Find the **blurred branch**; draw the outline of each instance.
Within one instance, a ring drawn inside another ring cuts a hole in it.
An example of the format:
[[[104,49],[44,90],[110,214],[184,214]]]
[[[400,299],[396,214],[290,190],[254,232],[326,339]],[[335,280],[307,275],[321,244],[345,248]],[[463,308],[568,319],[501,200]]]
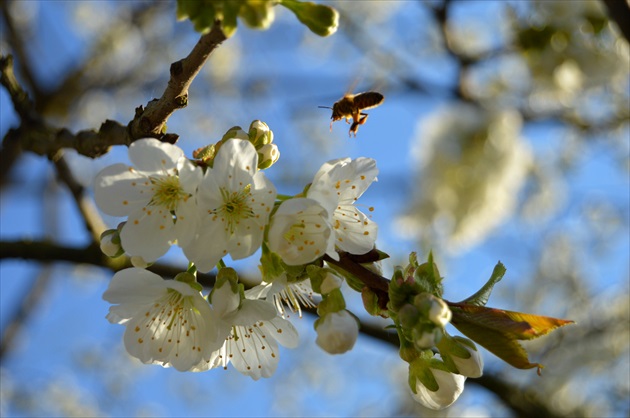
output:
[[[0,365],[5,358],[5,356],[13,345],[14,340],[23,324],[25,323],[31,313],[35,312],[34,307],[38,306],[39,302],[45,294],[45,291],[50,281],[52,273],[52,269],[48,266],[44,266],[44,268],[38,276],[33,284],[28,286],[26,294],[22,297],[14,299],[22,301],[15,310],[14,313],[4,326],[5,330],[0,341]]]
[[[608,11],[608,15],[611,20],[615,21],[619,29],[629,43],[630,41],[630,5],[627,0],[602,0],[606,7]]]
[[[58,175],[68,187],[74,198],[78,208],[82,215],[86,228],[92,235],[93,242],[99,243],[101,235],[107,228],[94,204],[92,199],[87,195],[84,187],[77,182],[64,156],[60,156],[55,162],[55,166],[57,170]]]
[[[93,244],[83,248],[75,247],[69,247],[46,241],[0,241],[0,260],[7,259],[20,259],[44,262],[67,262],[79,264],[88,264],[114,271],[118,271],[133,266],[127,257],[123,256],[113,259],[106,256],[102,253],[98,245]],[[160,263],[155,263],[146,269],[164,277],[173,277],[179,273],[187,270],[187,267],[178,267]],[[198,281],[203,285],[209,287],[214,286],[215,274],[198,273]]]

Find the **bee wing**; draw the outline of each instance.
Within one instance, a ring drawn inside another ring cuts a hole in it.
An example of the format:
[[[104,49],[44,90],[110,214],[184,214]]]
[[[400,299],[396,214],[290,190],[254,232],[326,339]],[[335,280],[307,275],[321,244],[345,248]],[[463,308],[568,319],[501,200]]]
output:
[[[354,104],[362,110],[367,110],[378,106],[383,103],[384,99],[383,95],[377,92],[369,91],[371,92],[366,92],[360,93],[354,96]]]

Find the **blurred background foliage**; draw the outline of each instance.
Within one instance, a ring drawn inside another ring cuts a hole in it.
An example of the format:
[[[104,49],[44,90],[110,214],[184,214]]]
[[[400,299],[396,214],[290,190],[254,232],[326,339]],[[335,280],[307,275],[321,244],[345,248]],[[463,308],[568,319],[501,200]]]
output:
[[[0,360],[0,416],[204,415],[367,416],[628,416],[630,412],[629,292],[630,210],[629,47],[619,25],[630,8],[626,1],[545,1],[436,1],[325,1],[340,12],[339,32],[325,39],[313,35],[286,10],[277,8],[271,29],[261,32],[242,27],[215,52],[191,87],[188,107],[170,117],[168,129],[181,135],[179,145],[187,152],[215,141],[230,127],[261,119],[272,128],[282,156],[269,175],[284,193],[298,193],[325,160],[346,156],[376,157],[380,170],[379,180],[361,200],[377,209],[373,217],[380,227],[378,246],[393,257],[384,269],[404,263],[409,251],[434,252],[445,280],[446,298],[455,301],[468,296],[484,282],[498,258],[509,268],[506,278],[495,290],[489,306],[572,319],[578,323],[526,345],[533,360],[545,364],[542,379],[530,371],[516,371],[485,352],[486,368],[483,379],[468,379],[466,391],[454,406],[438,413],[420,408],[407,393],[405,368],[395,349],[378,330],[385,324],[363,315],[365,335],[351,354],[333,358],[316,349],[310,316],[295,321],[302,336],[298,350],[284,350],[276,377],[255,383],[230,370],[191,375],[140,365],[123,353],[120,327],[111,327],[103,318],[108,306],[99,299],[112,272],[88,265],[15,259],[4,250],[0,266],[2,350]],[[14,54],[17,75],[47,122],[74,130],[96,128],[108,118],[125,124],[133,118],[135,108],[162,94],[169,77],[169,64],[184,57],[199,38],[188,21],[175,22],[175,2],[47,1],[2,1],[2,54]],[[48,160],[28,153],[9,153],[4,146],[0,154],[2,248],[17,240],[41,241],[80,249],[90,245],[92,239],[71,195]],[[347,126],[339,121],[329,133],[329,113],[316,106],[331,105],[346,92],[376,90],[386,95],[385,105],[371,111],[356,140],[347,138]],[[120,146],[94,162],[68,150],[64,157],[77,184],[89,190],[93,176],[102,168],[127,156]],[[5,90],[1,90],[1,136],[19,123]],[[255,260],[237,264],[244,274],[256,279]],[[186,266],[182,254],[171,251],[166,261],[176,266]],[[118,220],[104,217],[105,224],[114,227]],[[354,311],[361,314],[358,296]]]

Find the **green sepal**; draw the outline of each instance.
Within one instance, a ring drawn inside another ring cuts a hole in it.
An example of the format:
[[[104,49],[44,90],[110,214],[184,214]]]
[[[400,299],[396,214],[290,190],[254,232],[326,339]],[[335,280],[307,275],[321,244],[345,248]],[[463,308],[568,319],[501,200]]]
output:
[[[378,295],[366,286],[361,290],[361,294],[364,308],[365,308],[366,312],[373,316],[387,316],[387,312],[380,308]]]
[[[284,264],[281,259],[279,255],[273,252],[268,248],[267,244],[263,241],[262,247],[262,251],[259,268],[261,272],[262,279],[267,283],[271,283],[278,277],[282,275],[285,271]]]
[[[464,359],[470,358],[473,355],[461,345],[463,344],[468,345],[471,349],[477,350],[472,341],[458,336],[452,337],[445,332],[439,341],[436,346],[445,365],[453,373],[460,373],[452,357],[456,357]]]
[[[409,363],[409,382],[411,390],[416,394],[416,380],[418,380],[429,390],[433,392],[438,390],[439,386],[431,370],[432,369],[442,370],[448,372],[450,372],[443,362],[435,358],[430,350],[419,351],[419,355],[416,359]]]
[[[443,293],[443,287],[441,283],[442,279],[440,276],[437,266],[434,262],[432,252],[429,252],[427,262],[420,265],[415,269],[414,276],[415,282],[419,285],[423,292],[430,293],[441,298]]]
[[[346,307],[345,298],[344,300],[343,294],[339,288],[338,288],[331,291],[323,297],[322,301],[318,304],[317,309],[317,313],[321,318],[330,313],[338,312],[344,310]]]
[[[337,31],[339,22],[339,15],[337,11],[331,7],[310,2],[300,2],[296,0],[279,0],[281,4],[293,12],[300,21],[304,24],[314,33],[320,36],[325,37],[331,35]]]
[[[312,265],[307,265],[306,268],[306,272],[311,281],[311,286],[314,292],[321,294],[321,286],[328,273],[325,269],[318,266]]]
[[[334,270],[340,276],[344,277],[350,288],[358,292],[362,292],[365,285],[361,280],[357,278],[352,274],[341,268],[334,265],[330,264],[330,268]]]
[[[174,280],[184,283],[188,284],[190,287],[200,292],[202,291],[203,287],[201,284],[196,281],[196,276],[188,272],[181,272],[175,276]]]

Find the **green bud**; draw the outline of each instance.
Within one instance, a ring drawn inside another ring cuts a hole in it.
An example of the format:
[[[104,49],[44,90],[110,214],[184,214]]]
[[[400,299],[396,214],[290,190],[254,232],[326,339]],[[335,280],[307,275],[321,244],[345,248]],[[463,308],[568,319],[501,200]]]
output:
[[[124,254],[124,250],[121,244],[119,229],[112,229],[104,231],[101,235],[100,240],[100,248],[103,253],[109,257],[114,258],[118,257]]]
[[[258,156],[259,158],[258,169],[262,170],[268,168],[277,162],[280,156],[280,153],[277,146],[274,144],[265,144],[258,149]]]
[[[239,126],[235,126],[231,128],[223,135],[223,136],[220,142],[223,143],[230,139],[234,138],[246,140],[249,140],[249,135]]]
[[[249,27],[257,29],[266,29],[273,23],[275,15],[272,7],[274,3],[270,0],[246,0],[240,9],[239,14],[242,19]]]
[[[254,120],[250,125],[248,132],[250,142],[258,149],[262,146],[273,142],[273,132],[269,128],[267,124],[259,120]]]
[[[215,145],[213,144],[211,145],[205,146],[193,151],[192,156],[193,154],[193,158],[200,160],[204,162],[207,162],[214,159],[216,152]]]
[[[310,2],[300,2],[296,0],[279,0],[281,4],[293,12],[299,20],[309,28],[313,32],[318,35],[323,37],[331,35],[337,31],[339,20],[339,15],[337,11],[331,7]]]

